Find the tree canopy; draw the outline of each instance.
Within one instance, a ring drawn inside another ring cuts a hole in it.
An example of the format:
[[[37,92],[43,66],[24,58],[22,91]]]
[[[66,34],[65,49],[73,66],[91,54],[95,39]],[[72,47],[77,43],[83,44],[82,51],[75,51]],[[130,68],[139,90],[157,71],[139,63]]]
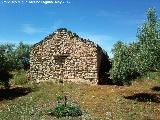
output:
[[[110,71],[111,79],[112,79],[114,83],[122,84],[126,83],[130,83],[131,81],[132,80],[139,76],[144,74],[145,72],[154,70],[155,71],[160,70],[160,54],[159,56],[160,50],[160,21],[157,16],[156,11],[154,8],[150,8],[147,12],[147,19],[145,23],[139,28],[138,27],[137,36],[138,41],[130,44],[126,44],[120,41],[119,41],[114,45],[113,52],[114,58],[113,56],[113,61],[112,68]]]
[[[0,84],[5,85],[3,86],[8,87],[9,85],[9,80],[12,76],[11,77],[10,71],[14,70],[25,69],[25,70],[29,68],[29,54],[31,46],[32,45],[25,44],[22,42],[20,42],[18,46],[16,46],[13,44],[4,44],[0,45]]]

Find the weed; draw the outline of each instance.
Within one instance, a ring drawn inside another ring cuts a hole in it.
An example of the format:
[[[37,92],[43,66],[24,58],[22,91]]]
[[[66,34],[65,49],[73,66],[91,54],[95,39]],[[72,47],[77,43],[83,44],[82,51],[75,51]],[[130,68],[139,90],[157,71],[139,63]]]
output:
[[[20,71],[13,71],[12,73],[14,76],[12,80],[11,79],[11,84],[14,85],[24,85],[28,83],[26,76],[26,71],[22,70],[18,70]]]
[[[56,108],[52,110],[52,108],[49,112],[49,114],[57,117],[57,118],[69,116],[74,117],[81,116],[82,115],[82,111],[81,111],[79,106],[74,105],[67,103],[69,104],[63,105],[65,104],[58,104]]]
[[[57,105],[54,109],[50,109],[48,112],[49,114],[54,116],[58,118],[70,116],[73,117],[81,116],[82,114],[82,112],[79,106],[70,102],[69,103],[66,96],[58,96],[57,99],[58,104]]]

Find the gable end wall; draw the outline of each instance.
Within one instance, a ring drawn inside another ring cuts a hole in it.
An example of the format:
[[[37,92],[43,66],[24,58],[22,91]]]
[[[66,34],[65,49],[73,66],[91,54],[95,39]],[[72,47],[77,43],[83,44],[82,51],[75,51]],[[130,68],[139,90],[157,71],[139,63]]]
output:
[[[73,35],[71,32],[69,35],[67,31],[59,31],[51,37],[40,44],[37,44],[32,50],[30,56],[30,79],[39,82],[39,81],[52,80],[62,79],[67,80],[72,80],[84,82],[90,82],[96,84],[97,84],[98,80],[98,69],[97,56],[98,58],[97,51],[97,47],[93,42],[89,41],[83,39]]]

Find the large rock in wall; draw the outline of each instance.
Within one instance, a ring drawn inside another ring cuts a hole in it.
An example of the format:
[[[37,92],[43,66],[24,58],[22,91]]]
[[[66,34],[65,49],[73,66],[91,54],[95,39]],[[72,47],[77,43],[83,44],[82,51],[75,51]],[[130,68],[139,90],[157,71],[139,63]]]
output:
[[[103,58],[104,61],[104,58],[103,50],[98,47],[97,45],[90,41],[85,39],[83,39],[78,36],[74,33],[71,32],[66,29],[58,29],[56,32],[48,36],[42,41],[34,45],[34,46],[31,51],[30,56],[30,71],[29,75],[31,80],[36,80],[37,82],[47,80],[55,80],[59,79],[68,80],[72,80],[74,79],[76,81],[80,80],[82,82],[87,82],[97,84],[99,79],[100,79],[99,73],[103,73],[103,71],[99,72],[101,69],[100,69],[102,62],[101,62]],[[105,57],[108,61],[108,56]],[[109,67],[111,66],[107,66],[105,67]]]

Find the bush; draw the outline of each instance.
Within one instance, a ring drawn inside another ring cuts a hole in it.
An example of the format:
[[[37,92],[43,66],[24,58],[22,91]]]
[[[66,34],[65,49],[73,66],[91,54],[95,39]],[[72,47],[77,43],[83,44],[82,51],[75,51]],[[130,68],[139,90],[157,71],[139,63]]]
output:
[[[49,114],[54,116],[58,118],[72,116],[70,117],[74,117],[81,116],[82,115],[82,111],[81,111],[80,107],[75,104],[71,103],[68,102],[66,96],[58,96],[57,98],[58,102],[57,106],[52,110],[53,109],[49,110]]]
[[[16,85],[24,85],[28,83],[27,76],[26,78],[27,71],[23,70],[15,70],[17,71],[12,71],[13,77],[14,75],[12,82],[11,80],[11,84]]]
[[[3,85],[5,88],[9,88],[9,81],[12,76],[11,75],[9,72],[10,69],[8,60],[5,54],[6,50],[5,51],[5,46],[0,46],[0,85]]]
[[[0,84],[2,85],[7,89],[10,87],[9,82],[9,81],[12,77],[12,75],[6,70],[0,70]]]
[[[137,71],[136,55],[137,51],[137,45],[135,44],[127,45],[120,41],[118,43],[117,41],[117,45],[116,43],[113,50],[114,56],[112,67],[112,70],[111,68],[110,73],[111,76],[110,76],[113,81],[113,83],[120,85],[126,84],[130,84],[131,80],[135,79],[139,74]]]
[[[70,116],[73,117],[81,116],[82,114],[82,113],[79,107],[71,104],[66,104],[66,106],[63,104],[59,104],[53,111],[52,110],[50,114],[56,116],[57,118]]]

